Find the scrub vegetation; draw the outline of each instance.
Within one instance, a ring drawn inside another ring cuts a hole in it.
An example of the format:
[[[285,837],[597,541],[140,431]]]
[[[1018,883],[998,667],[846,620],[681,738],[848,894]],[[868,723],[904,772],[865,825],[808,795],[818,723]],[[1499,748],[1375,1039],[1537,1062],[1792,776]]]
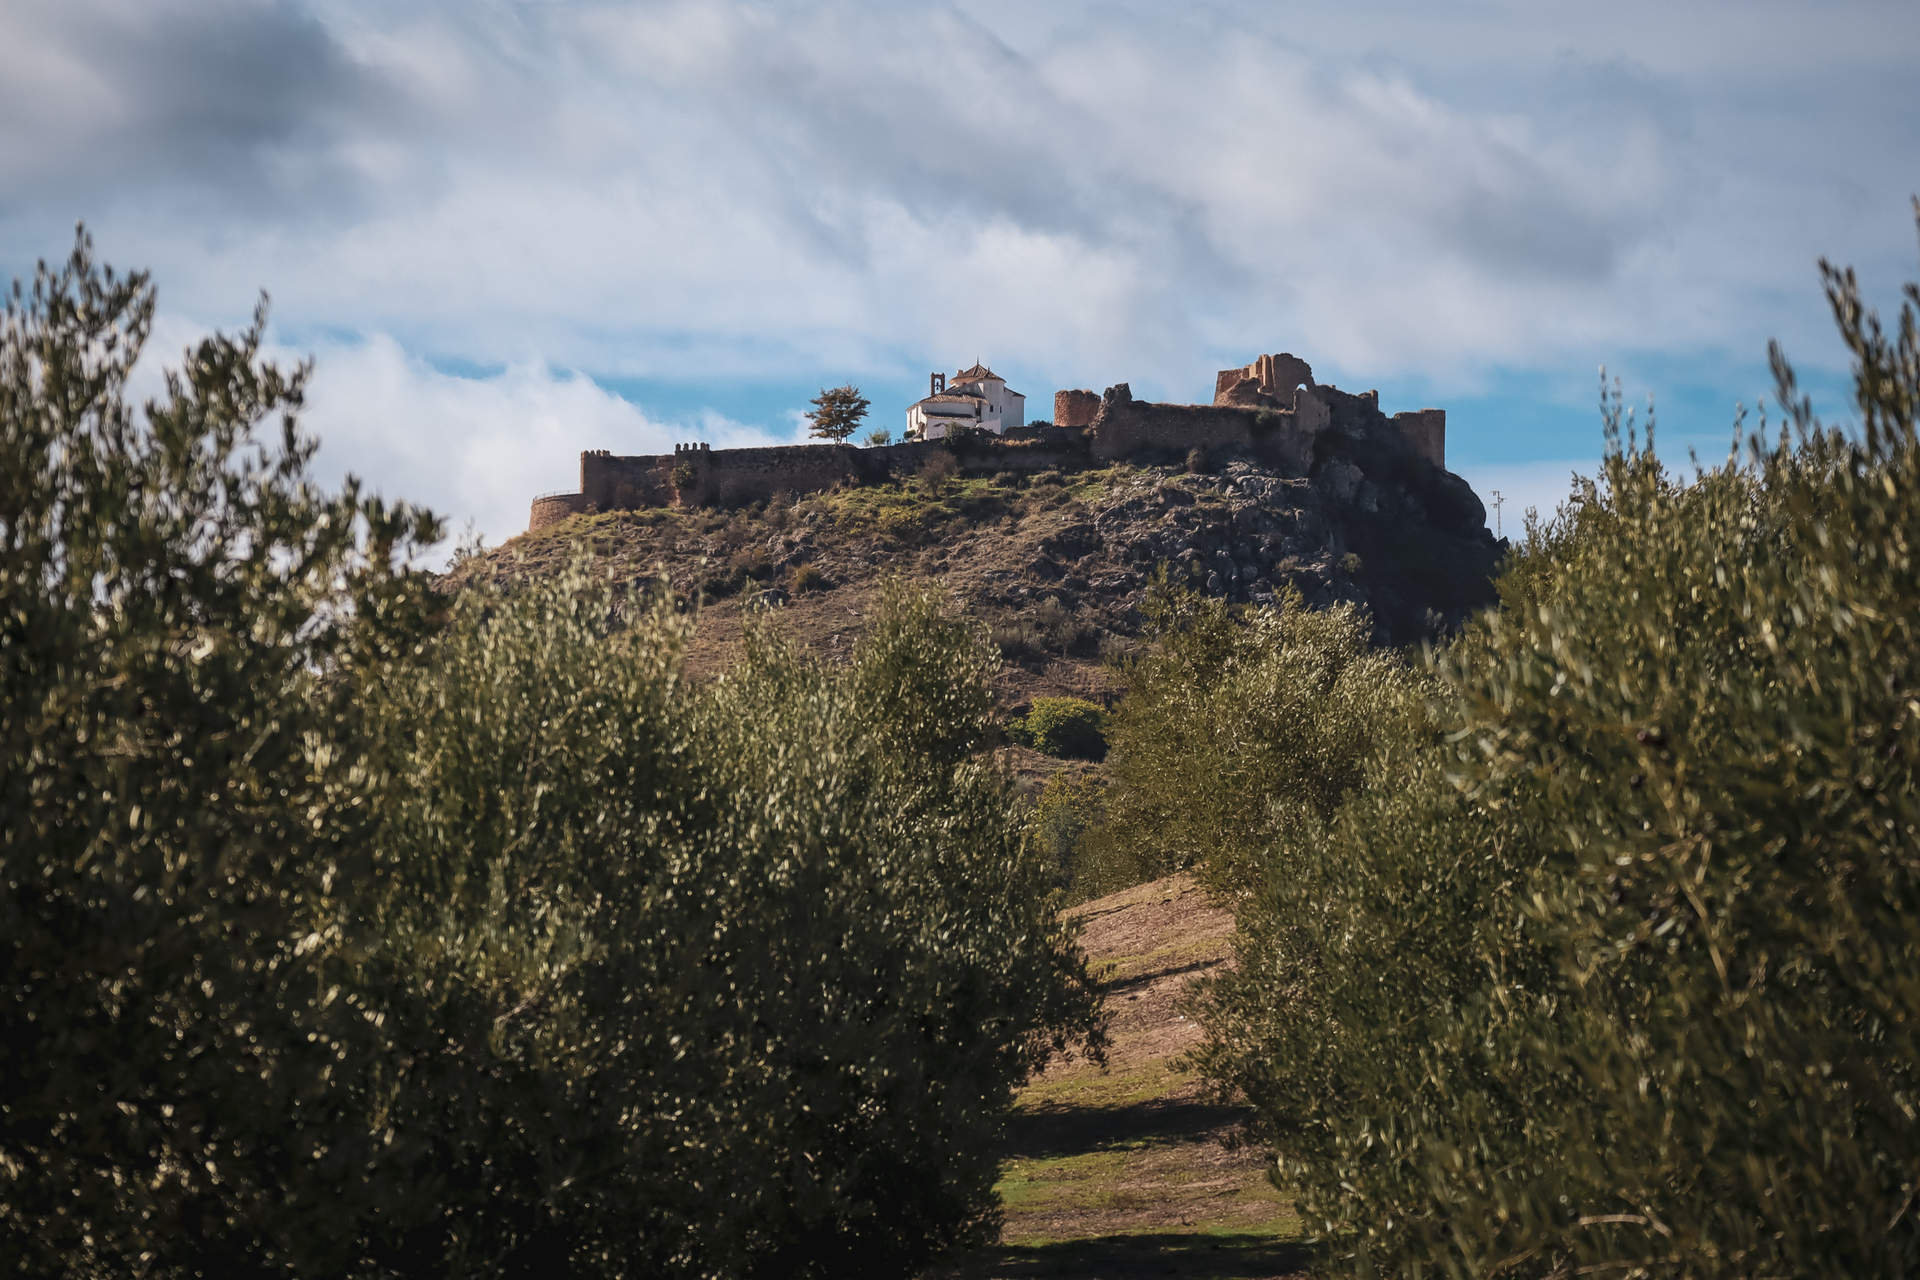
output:
[[[577,567],[509,593],[481,584],[449,600],[408,563],[439,528],[425,512],[314,486],[294,417],[305,376],[259,360],[262,325],[197,346],[143,415],[125,404],[124,383],[152,321],[152,288],[93,267],[84,238],[69,262],[16,293],[0,332],[0,1045],[0,1253],[17,1273],[50,1276],[895,1275],[994,1231],[998,1135],[1016,1085],[1070,1041],[1099,1052],[1096,992],[1001,774],[981,762],[995,724],[987,681],[998,655],[930,591],[888,589],[855,651],[831,669],[758,623],[723,676],[684,678],[690,624],[663,590],[638,598]]]
[[[150,286],[94,268],[85,246],[13,299],[0,338],[0,1257],[46,1276],[362,1276],[1322,1275],[1419,1278],[1909,1276],[1920,1268],[1920,286],[1909,285],[1895,335],[1862,308],[1853,274],[1822,266],[1839,331],[1856,359],[1857,425],[1821,425],[1775,349],[1780,409],[1722,463],[1674,475],[1603,384],[1604,466],[1506,558],[1494,608],[1435,618],[1419,650],[1394,650],[1354,596],[1303,594],[1336,564],[1237,597],[1151,567],[1221,509],[1250,523],[1272,485],[1242,468],[998,479],[939,476],[733,512],[592,515],[438,582],[409,566],[440,528],[426,512],[312,484],[295,418],[306,376],[259,360],[261,326],[199,345],[137,417],[123,390],[153,314]],[[975,541],[974,612],[833,540],[850,528],[937,576]],[[694,662],[703,595],[733,606],[725,655]],[[1072,659],[1104,664],[1101,682],[1004,683],[1023,660],[1037,678]],[[869,578],[855,626],[795,633]],[[699,538],[706,554],[642,582],[637,563]],[[1104,561],[1116,531],[1149,528],[1137,566]],[[1013,751],[1047,764],[1026,796],[997,761]]]
[[[1108,787],[1096,799],[1061,790],[1040,809],[1061,860],[1098,887],[1189,865],[1235,910],[1234,963],[1206,979],[1190,1005],[1206,1032],[1192,1058],[1222,1100],[1240,1100],[1332,1274],[1360,1276],[1908,1276],[1920,1269],[1920,1040],[1920,568],[1919,289],[1909,284],[1896,336],[1863,311],[1853,275],[1823,266],[1833,313],[1854,359],[1859,423],[1846,433],[1818,424],[1778,348],[1779,433],[1764,424],[1724,463],[1677,478],[1603,391],[1609,452],[1601,473],[1512,555],[1498,603],[1440,649],[1403,658],[1366,651],[1354,615],[1235,609],[1176,593],[1162,601],[1163,635],[1130,670],[1131,690],[1110,719]]]

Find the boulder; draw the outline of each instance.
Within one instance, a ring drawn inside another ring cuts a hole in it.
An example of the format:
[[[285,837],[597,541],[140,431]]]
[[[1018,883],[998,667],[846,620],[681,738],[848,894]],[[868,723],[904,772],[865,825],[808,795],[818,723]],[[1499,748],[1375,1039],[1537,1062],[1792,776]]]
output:
[[[1338,459],[1324,467],[1318,478],[1318,486],[1332,500],[1342,503],[1352,501],[1364,477],[1359,467],[1343,459]]]

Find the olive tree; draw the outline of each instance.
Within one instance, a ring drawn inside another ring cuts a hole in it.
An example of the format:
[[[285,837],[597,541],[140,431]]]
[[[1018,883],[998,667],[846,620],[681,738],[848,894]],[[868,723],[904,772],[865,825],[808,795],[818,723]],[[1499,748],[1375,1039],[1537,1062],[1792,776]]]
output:
[[[285,372],[258,358],[264,323],[198,344],[143,413],[127,406],[125,384],[152,322],[151,285],[95,268],[83,237],[68,263],[15,293],[0,331],[0,1045],[0,1254],[36,1276],[899,1275],[992,1229],[995,1142],[1015,1085],[1054,1050],[1099,1038],[1092,981],[1048,894],[1048,868],[1024,849],[1007,779],[978,761],[991,736],[988,645],[930,595],[893,590],[850,666],[825,668],[763,629],[722,678],[695,683],[683,668],[689,625],[662,591],[637,596],[579,566],[516,591],[481,586],[449,601],[410,562],[439,527],[425,512],[311,482],[312,443],[296,426],[307,369]]]

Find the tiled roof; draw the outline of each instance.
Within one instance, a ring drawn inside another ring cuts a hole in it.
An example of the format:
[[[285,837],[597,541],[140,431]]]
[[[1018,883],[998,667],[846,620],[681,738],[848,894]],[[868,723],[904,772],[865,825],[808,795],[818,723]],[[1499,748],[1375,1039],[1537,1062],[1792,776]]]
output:
[[[957,382],[962,382],[999,377],[991,369],[977,363],[970,368],[961,371],[955,374],[952,381]]]
[[[943,392],[925,398],[918,403],[932,403],[963,402],[967,403],[978,402],[985,403],[986,397],[968,393]]]
[[[983,380],[976,377],[962,380],[958,379],[948,384],[949,390],[959,387],[980,385]],[[1005,387],[1007,394],[1018,396],[1023,395],[1009,387]],[[995,379],[1001,381],[1004,387],[1004,379],[1000,379],[998,375],[993,375]]]

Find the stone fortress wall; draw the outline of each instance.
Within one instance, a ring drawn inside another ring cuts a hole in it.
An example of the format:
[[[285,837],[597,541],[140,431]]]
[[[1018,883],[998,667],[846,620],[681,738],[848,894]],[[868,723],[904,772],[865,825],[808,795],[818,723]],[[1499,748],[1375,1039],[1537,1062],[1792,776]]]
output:
[[[530,509],[530,533],[585,512],[668,506],[739,505],[783,493],[799,495],[851,483],[874,483],[916,473],[938,454],[950,455],[961,474],[1070,470],[1125,459],[1178,461],[1197,447],[1211,457],[1238,453],[1254,457],[1288,475],[1307,475],[1316,461],[1316,440],[1329,429],[1358,432],[1386,424],[1414,456],[1445,470],[1445,410],[1432,408],[1381,416],[1376,391],[1355,395],[1315,384],[1307,361],[1285,353],[1261,356],[1245,368],[1220,371],[1211,405],[1166,404],[1135,401],[1124,382],[1098,395],[1087,389],[1056,392],[1054,424],[1013,429],[1001,436],[978,434],[873,447],[821,444],[714,450],[704,443],[679,444],[667,455],[619,456],[602,449],[582,453],[579,492],[541,495]]]
[[[1062,390],[1055,393],[1053,422],[1057,427],[1087,428],[1091,426],[1101,407],[1101,397],[1090,390]]]
[[[1333,388],[1316,386],[1309,363],[1290,354],[1262,355],[1243,369],[1221,371],[1216,375],[1215,406],[1231,405],[1278,411],[1300,410],[1299,397],[1304,395],[1310,400],[1330,401],[1344,395]],[[1416,453],[1444,471],[1445,467],[1445,409],[1429,408],[1397,413],[1390,418]],[[1369,392],[1352,399],[1372,399],[1377,413],[1377,392]],[[1327,424],[1313,425],[1302,419],[1302,429],[1317,430]]]
[[[1441,469],[1445,470],[1445,442],[1446,410],[1438,408],[1425,408],[1420,410],[1404,411],[1393,414],[1391,420],[1401,428],[1414,451]]]
[[[557,492],[537,496],[532,503],[528,530],[533,530],[562,522],[574,515],[584,513],[589,507],[583,492]]]

